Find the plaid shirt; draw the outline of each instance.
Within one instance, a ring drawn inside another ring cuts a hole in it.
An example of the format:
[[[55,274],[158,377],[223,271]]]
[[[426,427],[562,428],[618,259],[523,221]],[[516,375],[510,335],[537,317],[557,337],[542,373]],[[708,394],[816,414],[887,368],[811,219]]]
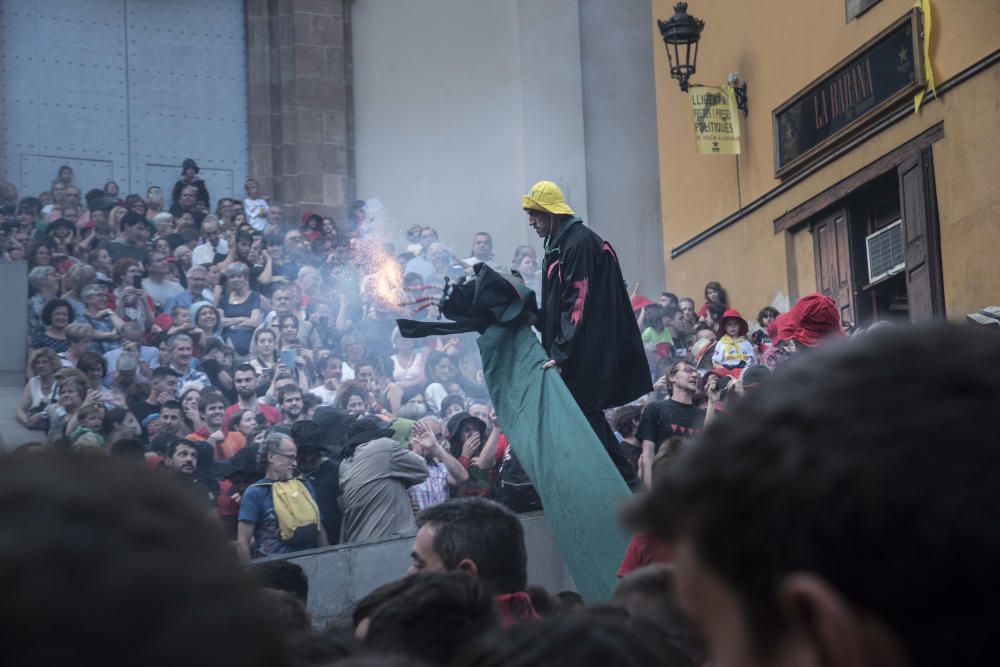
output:
[[[447,479],[448,475],[446,467],[440,461],[432,460],[427,462],[429,474],[426,480],[408,489],[409,496],[417,512],[442,503],[450,499],[450,491]]]

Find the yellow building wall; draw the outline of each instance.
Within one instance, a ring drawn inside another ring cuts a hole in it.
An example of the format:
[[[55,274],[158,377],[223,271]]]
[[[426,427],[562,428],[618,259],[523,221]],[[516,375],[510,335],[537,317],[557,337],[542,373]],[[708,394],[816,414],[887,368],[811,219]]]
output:
[[[946,308],[953,318],[1000,300],[1000,272],[989,256],[997,244],[1000,163],[1000,109],[997,66],[979,74],[834,162],[732,226],[671,260],[670,250],[781,184],[773,175],[772,111],[911,9],[912,0],[883,0],[857,19],[845,24],[843,1],[815,0],[745,2],[741,0],[690,1],[688,12],[705,20],[694,82],[719,86],[733,70],[748,82],[749,117],[744,119],[741,157],[695,154],[689,98],[671,77],[659,32],[653,24],[663,220],[667,283],[671,291],[700,298],[706,281],[717,279],[728,289],[731,304],[751,315],[778,293],[804,295],[816,289],[810,233],[801,231],[789,239],[773,232],[773,220],[944,119],[944,139],[934,145]],[[934,25],[931,54],[935,75],[939,85],[1000,47],[1000,3],[993,0],[932,0]],[[653,18],[668,19],[673,13],[671,1],[652,0]]]

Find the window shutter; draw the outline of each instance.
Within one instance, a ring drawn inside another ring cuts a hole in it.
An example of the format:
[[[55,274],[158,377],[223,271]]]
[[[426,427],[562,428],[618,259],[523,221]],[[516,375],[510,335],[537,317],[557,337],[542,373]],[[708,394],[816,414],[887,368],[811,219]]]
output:
[[[931,149],[926,147],[915,156],[901,163],[898,170],[901,211],[904,232],[905,266],[909,312],[911,320],[918,321],[944,316],[944,305],[938,221]]]
[[[820,217],[813,225],[814,243],[814,256],[816,261],[817,283],[818,291],[836,302],[841,316],[841,321],[854,323],[853,294],[851,259],[849,240],[848,215],[846,208],[838,208]]]

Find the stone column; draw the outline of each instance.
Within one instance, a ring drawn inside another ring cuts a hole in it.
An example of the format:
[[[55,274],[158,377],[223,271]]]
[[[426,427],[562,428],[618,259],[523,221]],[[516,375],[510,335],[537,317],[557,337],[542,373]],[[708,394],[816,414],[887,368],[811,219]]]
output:
[[[352,70],[350,32],[350,0],[246,0],[250,169],[272,201],[284,206],[286,226],[298,222],[302,211],[310,210],[344,220],[354,195]]]

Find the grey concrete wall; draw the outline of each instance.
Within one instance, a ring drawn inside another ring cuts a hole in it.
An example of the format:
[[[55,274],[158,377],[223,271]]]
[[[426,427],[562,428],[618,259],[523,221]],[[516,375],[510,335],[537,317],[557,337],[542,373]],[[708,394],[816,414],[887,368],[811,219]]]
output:
[[[0,262],[0,313],[4,313],[4,326],[0,327],[0,372],[24,372],[26,359],[27,313],[26,299],[28,294],[27,271],[27,261]]]
[[[409,566],[413,536],[373,543],[336,546],[304,552],[284,558],[301,566],[309,579],[310,587],[308,607],[315,623],[321,625],[348,617],[357,601],[379,586],[402,577]],[[551,592],[577,590],[559,554],[544,515],[537,513],[522,516],[528,557],[528,583],[541,585]]]
[[[649,0],[579,0],[580,19],[584,133],[587,158],[586,173],[590,225],[614,246],[620,258],[624,275],[631,287],[638,283],[640,291],[654,300],[665,285],[659,186],[659,170],[653,58],[661,56],[650,48],[659,41],[649,39],[653,24]]]
[[[519,199],[535,181],[545,178],[560,183],[572,205],[586,215],[587,201],[577,0],[492,0],[486,3],[463,0],[423,0],[414,3],[391,0],[357,0],[351,5],[355,103],[357,195],[363,199],[378,198],[388,211],[387,234],[393,242],[402,239],[402,230],[414,224],[434,226],[457,255],[468,257],[474,232],[482,230],[493,234],[497,260],[509,263],[515,246],[528,243],[540,251],[541,241],[529,230]]]

